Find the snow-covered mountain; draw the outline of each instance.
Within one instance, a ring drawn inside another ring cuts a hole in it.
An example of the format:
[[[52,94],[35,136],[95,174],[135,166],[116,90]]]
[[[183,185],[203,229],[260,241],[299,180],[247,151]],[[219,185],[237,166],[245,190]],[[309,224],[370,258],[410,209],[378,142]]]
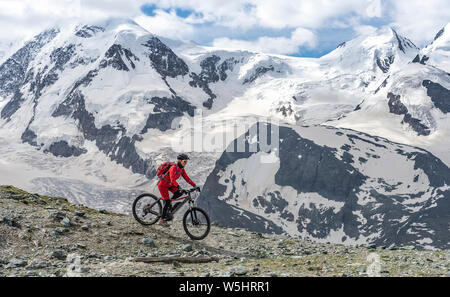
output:
[[[367,84],[378,74],[391,72],[400,69],[409,62],[419,53],[419,49],[408,39],[400,35],[393,29],[389,27],[384,27],[377,30],[374,34],[367,36],[360,36],[350,41],[340,44],[337,49],[322,57],[321,60],[329,62],[325,66],[334,71],[329,74],[334,77],[337,74],[347,74],[356,72],[356,74],[367,78]]]
[[[437,161],[445,172],[450,164],[448,101],[450,77],[438,62],[437,53],[442,54],[444,32],[432,43],[437,46],[426,55],[435,59],[424,60],[424,51],[391,28],[381,28],[372,35],[362,36],[342,44],[329,54],[317,59],[291,57],[201,46],[192,42],[171,40],[154,35],[130,20],[110,19],[100,22],[51,28],[34,37],[0,63],[0,183],[17,185],[29,191],[65,196],[71,200],[91,206],[129,212],[129,201],[140,191],[156,191],[154,177],[156,166],[164,160],[174,158],[180,150],[188,151],[192,157],[190,175],[198,184],[215,185],[208,181],[215,178],[213,170],[226,147],[263,117],[281,122],[283,129],[295,130],[307,124],[317,136],[306,138],[313,143],[329,134],[329,126],[336,126],[343,134],[348,128],[374,135],[365,137],[384,137],[387,149],[376,154],[384,162],[399,162],[388,182],[386,176],[363,173],[376,165],[369,162],[357,170],[368,178],[356,188],[361,192],[373,187],[383,195],[386,184],[399,189],[398,195],[429,202],[438,199],[437,193],[444,190],[446,183],[437,185],[425,182],[416,185],[421,175],[411,168],[411,157],[396,150],[403,150],[401,143],[426,149],[408,148],[408,152],[427,156],[420,167],[434,166]],[[379,151],[378,145],[367,147],[365,142],[356,142],[350,137],[345,144],[338,141],[339,147],[348,145],[352,155],[368,159],[354,151]],[[286,227],[271,216],[261,214],[261,218],[277,226],[263,230],[294,232],[292,221]],[[189,139],[200,125],[202,143],[173,144],[182,139]],[[368,234],[377,228],[368,231],[359,237],[352,233],[348,242],[369,241],[376,238]],[[277,197],[285,201],[294,201],[300,192],[288,191]],[[344,168],[350,168],[355,160],[346,155],[337,162]],[[203,116],[196,128],[185,124],[200,112]],[[399,187],[398,182],[418,190],[414,193]],[[283,150],[296,157],[298,147]],[[401,168],[411,169],[405,182]],[[330,199],[318,192],[309,197]],[[271,191],[282,184],[275,183],[266,187]],[[242,202],[255,198],[242,194]],[[328,174],[320,178],[334,179]],[[288,186],[296,187],[294,180]]]
[[[279,148],[265,150],[260,144],[261,133],[253,139],[249,131],[236,139],[217,161],[214,169],[207,179],[198,204],[204,208],[222,225],[244,228],[257,232],[286,233],[323,242],[350,244],[371,244],[389,246],[412,245],[423,248],[450,248],[450,212],[450,169],[442,161],[423,149],[392,142],[387,139],[352,130],[325,126],[276,126],[265,123],[256,123],[257,127],[265,126],[264,131],[278,131]],[[241,152],[234,151],[239,144],[246,149]]]
[[[15,40],[5,41],[0,41],[0,64],[1,64],[20,47],[23,46],[23,40],[21,39],[13,39]]]
[[[364,98],[354,111],[328,123],[337,127],[344,127],[366,132],[371,134],[383,136],[395,141],[422,147],[433,153],[441,159],[448,165],[450,164],[450,144],[447,140],[449,136],[450,120],[449,114],[450,110],[450,75],[445,69],[445,59],[439,61],[435,59],[431,60],[420,58],[421,54],[418,54],[411,63],[407,63],[397,70],[388,72],[386,77],[372,93]],[[438,55],[444,55],[443,50],[437,50]],[[431,50],[429,56],[436,57]],[[437,38],[435,42],[441,38],[443,36]]]
[[[450,74],[450,22],[440,30],[436,35],[432,43],[420,51],[420,55],[415,58],[415,61],[420,63],[434,66],[443,70]]]

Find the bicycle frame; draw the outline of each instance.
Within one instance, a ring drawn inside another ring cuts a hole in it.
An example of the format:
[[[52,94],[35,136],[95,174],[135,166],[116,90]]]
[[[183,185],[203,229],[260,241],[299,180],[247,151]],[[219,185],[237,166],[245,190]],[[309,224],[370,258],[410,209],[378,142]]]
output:
[[[170,199],[171,202],[179,201],[180,200],[184,200],[184,201],[177,205],[175,209],[171,210],[171,213],[174,214],[187,202],[191,203],[190,208],[192,207],[193,200],[191,197],[192,190],[188,190],[186,196],[183,196],[176,199]],[[158,200],[157,200],[152,204],[147,207],[151,209],[159,201],[164,201],[160,196]]]
[[[175,214],[178,210],[182,208],[182,206],[188,202],[192,203],[193,201],[190,195],[190,193],[189,192],[186,196],[180,197],[176,199],[172,200],[172,199],[169,201],[174,202],[181,200],[185,200],[184,201],[177,204],[175,208],[171,210],[172,214]]]
[[[200,191],[199,186],[188,190],[181,190],[182,196],[175,199],[171,198],[169,204],[173,201],[176,202],[170,209],[167,215],[172,214],[166,220],[172,220],[174,214],[188,202],[189,204],[189,209],[187,209],[183,217],[183,227],[188,236],[192,239],[196,240],[200,240],[206,237],[210,229],[210,220],[208,214],[202,209],[195,206],[195,199],[198,197],[191,194],[196,191]],[[162,196],[158,197],[154,194],[144,193],[137,197],[133,203],[133,215],[139,223],[146,226],[155,224],[162,216],[161,209],[161,204]],[[153,203],[146,204],[145,200],[142,202],[147,205],[143,206],[143,217],[135,211],[140,208],[140,198],[149,197],[153,200]],[[149,221],[143,221],[142,219],[149,213],[155,216]],[[156,205],[158,205],[157,209],[153,210],[151,209]],[[204,232],[198,235],[198,231]],[[166,206],[170,206],[167,203]],[[207,228],[203,230],[205,226]]]

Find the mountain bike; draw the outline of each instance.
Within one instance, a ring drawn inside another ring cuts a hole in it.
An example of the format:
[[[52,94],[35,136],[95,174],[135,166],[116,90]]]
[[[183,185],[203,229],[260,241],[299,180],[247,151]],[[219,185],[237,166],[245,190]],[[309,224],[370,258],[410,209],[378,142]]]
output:
[[[184,196],[175,199],[171,199],[172,202],[175,202],[169,210],[167,214],[173,218],[173,215],[187,203],[189,203],[189,207],[183,217],[183,226],[186,233],[192,240],[202,240],[207,236],[210,230],[210,220],[208,214],[202,209],[195,206],[195,200],[192,196],[192,193],[196,191],[200,192],[200,188],[193,188],[188,190],[182,190]],[[149,193],[144,193],[137,197],[133,202],[132,211],[134,218],[141,224],[147,226],[155,224],[162,216],[162,198]]]

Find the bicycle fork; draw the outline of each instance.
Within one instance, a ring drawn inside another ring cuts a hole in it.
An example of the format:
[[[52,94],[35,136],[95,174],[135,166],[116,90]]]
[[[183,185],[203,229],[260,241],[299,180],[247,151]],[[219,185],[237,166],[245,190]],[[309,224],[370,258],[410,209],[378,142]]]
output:
[[[191,208],[191,213],[190,211],[191,218],[193,225],[197,225],[199,224],[197,216],[197,213],[196,212],[192,210],[192,206]]]

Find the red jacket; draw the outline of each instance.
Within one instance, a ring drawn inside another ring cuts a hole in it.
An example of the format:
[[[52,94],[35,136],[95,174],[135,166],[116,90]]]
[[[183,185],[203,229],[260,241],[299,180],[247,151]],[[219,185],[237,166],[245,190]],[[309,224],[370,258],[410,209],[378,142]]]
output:
[[[168,173],[160,180],[159,184],[160,186],[169,187],[173,186],[177,187],[178,185],[177,181],[176,180],[182,175],[185,180],[191,185],[194,187],[197,185],[190,179],[186,173],[184,168],[180,168],[177,163],[175,166],[171,166]]]

